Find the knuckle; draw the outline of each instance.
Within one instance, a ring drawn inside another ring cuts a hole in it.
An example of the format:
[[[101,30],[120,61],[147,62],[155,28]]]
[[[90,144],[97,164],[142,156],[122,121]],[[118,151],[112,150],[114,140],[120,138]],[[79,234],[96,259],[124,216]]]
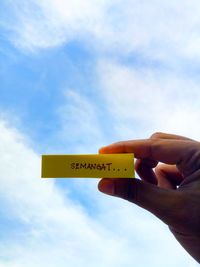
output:
[[[158,175],[162,175],[164,171],[163,165],[165,164],[160,164],[156,166],[154,170],[157,176]]]
[[[149,148],[149,157],[152,159],[154,159],[154,155],[156,150],[159,148],[160,144],[160,139],[158,138],[154,138],[150,140],[149,145],[150,143]]]
[[[150,139],[155,139],[162,138],[160,137],[164,134],[161,132],[157,132],[153,133],[150,137]]]
[[[181,161],[177,164],[179,168],[184,174],[185,176],[189,176],[194,173],[200,169],[200,151],[199,147],[196,146],[196,144],[192,145],[194,146],[190,145],[187,152]]]
[[[119,141],[112,143],[112,145],[123,146],[124,146],[124,141]]]

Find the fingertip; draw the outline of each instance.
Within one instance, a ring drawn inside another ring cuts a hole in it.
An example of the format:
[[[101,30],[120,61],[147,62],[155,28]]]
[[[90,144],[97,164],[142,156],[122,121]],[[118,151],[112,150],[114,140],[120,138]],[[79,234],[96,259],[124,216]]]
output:
[[[105,147],[101,147],[99,150],[99,154],[108,154],[112,153],[110,147],[111,146],[103,146]]]
[[[102,154],[104,150],[104,147],[100,147],[102,148],[99,148],[98,152],[100,153],[98,154]]]
[[[106,178],[104,178],[100,180],[98,184],[98,190],[103,193],[110,195],[112,195],[113,197],[114,193],[114,181],[113,183],[112,179]]]
[[[97,186],[99,191],[101,192],[102,180],[105,178],[102,178],[98,183],[98,185]]]

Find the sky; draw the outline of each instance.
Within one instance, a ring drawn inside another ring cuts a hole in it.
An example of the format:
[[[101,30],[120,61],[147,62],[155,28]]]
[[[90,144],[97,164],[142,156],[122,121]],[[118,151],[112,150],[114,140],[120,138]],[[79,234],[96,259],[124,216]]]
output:
[[[100,267],[147,266],[195,267],[197,264],[176,241],[165,225],[150,213],[130,203],[104,195],[97,190],[98,179],[40,179],[41,154],[98,153],[99,148],[115,141],[143,138],[148,138],[153,133],[159,131],[183,135],[199,140],[200,132],[198,125],[200,118],[199,106],[200,100],[200,20],[199,16],[200,4],[197,0],[186,1],[130,0],[73,0],[28,0],[0,0],[0,203],[0,267],[34,267],[38,266],[59,267],[67,266],[71,267],[94,266]]]

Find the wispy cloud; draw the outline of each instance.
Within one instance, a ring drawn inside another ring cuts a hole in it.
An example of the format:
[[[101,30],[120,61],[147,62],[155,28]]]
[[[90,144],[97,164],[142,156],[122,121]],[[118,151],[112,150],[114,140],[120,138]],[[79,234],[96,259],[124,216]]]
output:
[[[0,240],[1,253],[0,262],[2,266],[66,266],[66,262],[72,266],[83,266],[81,265],[94,266],[95,262],[100,262],[100,266],[120,266],[116,261],[117,254],[123,249],[123,244],[120,244],[118,238],[110,233],[96,221],[89,217],[80,206],[76,205],[65,195],[55,187],[53,180],[40,180],[40,157],[35,152],[25,145],[21,134],[14,129],[8,127],[1,120],[0,127],[0,141],[1,161],[0,165],[1,197],[4,200],[1,209],[6,205],[7,212],[12,220],[17,232],[15,238],[7,232],[7,240]],[[105,238],[107,241],[106,245],[104,242]],[[109,258],[111,252],[113,257]],[[19,225],[23,228],[20,231]]]
[[[4,22],[1,22],[5,28],[10,31],[11,35],[10,36],[15,45],[29,51],[33,51],[42,48],[54,47],[70,41],[76,38],[85,38],[87,34],[90,35],[92,28],[92,33],[97,32],[98,34],[99,22],[104,14],[103,10],[104,10],[105,3],[97,0],[95,1],[87,0],[83,2],[79,0],[73,1],[68,1],[62,0],[56,1],[48,1],[44,0],[40,1],[36,0],[28,1],[23,1],[19,2],[11,1],[13,4],[6,7],[12,10],[13,17],[8,19],[4,17]]]
[[[190,4],[185,0],[180,3],[172,1],[167,1],[158,3],[158,1],[146,1],[142,2],[138,0],[133,1],[129,0],[124,1],[120,0],[116,1],[97,1],[88,0],[83,2],[79,0],[74,1],[62,0],[57,1],[35,0],[29,1],[10,1],[9,4],[4,4],[4,10],[10,11],[11,15],[9,18],[2,12],[2,20],[1,24],[10,31],[10,38],[17,46],[30,51],[35,51],[39,49],[57,46],[67,43],[74,39],[84,41],[87,45],[95,47],[100,51],[117,51],[122,55],[132,52],[142,54],[151,58],[162,60],[176,64],[175,58],[199,59],[199,51],[200,33],[199,28],[200,24],[199,17],[200,3],[196,0],[190,1]]]
[[[100,113],[100,111],[97,104],[92,103],[92,99],[77,91],[73,90],[66,90],[64,93],[65,100],[63,105],[59,107],[58,114],[60,121],[60,128],[57,133],[60,140],[67,142],[71,146],[66,149],[72,153],[84,153],[87,147],[87,153],[98,153],[98,149],[105,141],[103,130],[101,127],[101,124],[98,117]]]
[[[106,61],[100,61],[97,69],[99,73],[99,79],[102,85],[102,91],[105,97],[107,104],[110,108],[110,112],[113,116],[116,122],[116,131],[120,133],[122,138],[139,137],[142,131],[145,135],[150,134],[155,131],[175,132],[198,139],[200,133],[200,129],[194,126],[200,118],[200,114],[197,112],[200,99],[199,84],[187,77],[177,76],[171,72],[149,69],[151,68],[136,68],[133,66],[127,66],[119,63]]]

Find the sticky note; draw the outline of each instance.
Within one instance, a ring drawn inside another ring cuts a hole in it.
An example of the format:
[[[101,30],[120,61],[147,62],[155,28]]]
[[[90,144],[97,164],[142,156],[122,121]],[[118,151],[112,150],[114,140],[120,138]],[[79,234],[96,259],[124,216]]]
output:
[[[134,178],[134,154],[130,153],[124,153],[122,154],[91,154],[67,155],[42,155],[42,178],[56,178],[79,177],[88,177],[99,178],[103,177],[110,178]]]

